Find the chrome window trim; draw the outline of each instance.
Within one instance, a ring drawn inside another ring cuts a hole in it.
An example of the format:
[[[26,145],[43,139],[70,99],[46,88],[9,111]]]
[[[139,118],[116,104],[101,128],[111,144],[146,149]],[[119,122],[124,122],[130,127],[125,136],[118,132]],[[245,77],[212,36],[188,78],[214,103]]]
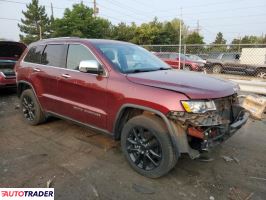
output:
[[[85,45],[81,43],[75,42],[66,42],[62,43],[54,43],[40,44],[40,46],[43,45],[43,46],[52,45],[70,45],[72,44],[77,45],[81,45],[88,49],[90,53],[94,56],[97,62],[99,62],[99,63],[102,67],[104,72],[103,75],[100,76],[104,77],[108,77],[109,73],[108,75],[108,70],[106,70],[106,69],[102,63],[97,57],[91,50],[90,48],[89,48]],[[78,72],[86,74],[94,75],[95,76],[99,76],[98,74],[88,73],[81,72],[78,70],[69,69],[65,67],[59,67],[48,65],[46,65],[35,63],[24,61],[25,58],[28,53],[28,51],[26,55],[25,54],[22,60],[22,64],[26,63],[27,64],[33,64],[38,66],[49,67],[58,69],[62,69],[70,71]],[[36,46],[38,46],[37,44]],[[33,47],[35,47],[34,45]]]

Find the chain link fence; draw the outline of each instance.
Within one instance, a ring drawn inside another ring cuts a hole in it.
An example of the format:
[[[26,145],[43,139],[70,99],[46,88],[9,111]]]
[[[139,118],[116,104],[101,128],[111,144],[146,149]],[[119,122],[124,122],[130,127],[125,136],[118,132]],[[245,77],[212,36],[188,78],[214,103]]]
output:
[[[222,45],[212,44],[206,45],[191,44],[187,45],[183,45],[179,49],[179,45],[143,45],[143,47],[152,52],[167,63],[174,68],[184,70],[197,71],[220,76],[233,77],[237,76],[237,78],[248,79],[256,77],[260,79],[266,79],[266,44],[238,44]],[[181,48],[180,54],[178,53]]]

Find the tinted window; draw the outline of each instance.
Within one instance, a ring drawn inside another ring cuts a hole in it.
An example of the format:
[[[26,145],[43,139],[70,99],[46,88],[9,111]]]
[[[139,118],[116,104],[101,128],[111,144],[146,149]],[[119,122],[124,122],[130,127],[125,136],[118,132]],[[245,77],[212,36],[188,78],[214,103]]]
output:
[[[79,69],[79,65],[81,61],[90,60],[96,60],[95,58],[89,50],[85,47],[81,45],[69,45],[67,61],[67,68],[70,69],[78,70]]]
[[[41,62],[41,57],[44,47],[45,46],[40,45],[38,46],[31,47],[26,56],[24,59],[25,62],[28,62],[40,64]]]
[[[160,58],[169,58],[169,54],[165,53],[160,54],[162,53],[160,53],[156,55]]]
[[[42,64],[47,65],[58,67],[65,67],[66,53],[65,49],[65,45],[61,44],[55,45],[47,45],[42,56]]]
[[[222,58],[224,60],[235,60],[236,54],[224,54]]]

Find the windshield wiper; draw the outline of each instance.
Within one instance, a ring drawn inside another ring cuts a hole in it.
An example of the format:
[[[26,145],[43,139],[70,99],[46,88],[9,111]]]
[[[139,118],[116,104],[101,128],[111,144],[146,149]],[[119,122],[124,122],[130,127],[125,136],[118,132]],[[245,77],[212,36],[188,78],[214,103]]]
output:
[[[173,68],[169,68],[161,67],[160,68],[152,69],[137,69],[130,71],[126,72],[129,73],[135,73],[148,72],[162,70],[169,70]]]
[[[173,68],[168,67],[166,68],[164,67],[160,67],[160,68],[156,70],[169,70]]]
[[[153,69],[134,69],[136,70],[127,71],[127,73],[138,73],[145,72],[156,71]]]

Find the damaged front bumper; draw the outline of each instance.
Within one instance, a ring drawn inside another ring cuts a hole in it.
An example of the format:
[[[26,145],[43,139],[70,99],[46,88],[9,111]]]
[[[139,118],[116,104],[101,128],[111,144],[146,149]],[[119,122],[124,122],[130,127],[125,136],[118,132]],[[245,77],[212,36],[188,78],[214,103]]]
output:
[[[171,123],[174,128],[179,153],[188,153],[193,158],[198,157],[202,151],[207,151],[211,148],[225,141],[230,137],[246,123],[249,117],[249,113],[235,101],[235,97],[220,99],[215,102],[217,109],[216,111],[212,111],[201,114],[197,114],[182,112],[173,112],[169,113],[167,117],[172,121]]]

